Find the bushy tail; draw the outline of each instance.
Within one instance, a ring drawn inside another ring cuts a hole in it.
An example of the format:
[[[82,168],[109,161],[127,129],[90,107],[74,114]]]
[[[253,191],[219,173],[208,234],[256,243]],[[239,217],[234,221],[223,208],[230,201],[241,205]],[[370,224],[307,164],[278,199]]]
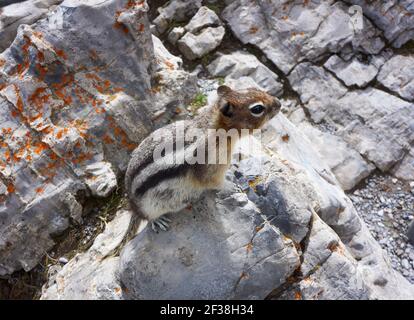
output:
[[[118,254],[121,250],[128,242],[134,238],[142,221],[144,220],[141,213],[139,209],[136,205],[132,200],[129,200],[129,208],[132,213],[131,216],[127,231],[121,243],[118,247]]]

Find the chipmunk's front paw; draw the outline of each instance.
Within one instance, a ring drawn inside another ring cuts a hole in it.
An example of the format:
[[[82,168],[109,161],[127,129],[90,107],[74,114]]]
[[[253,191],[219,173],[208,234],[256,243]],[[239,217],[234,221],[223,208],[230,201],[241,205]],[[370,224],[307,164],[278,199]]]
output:
[[[152,221],[151,222],[151,227],[153,231],[158,233],[159,230],[166,231],[169,229],[169,224],[171,221],[172,220],[165,216],[162,216]]]

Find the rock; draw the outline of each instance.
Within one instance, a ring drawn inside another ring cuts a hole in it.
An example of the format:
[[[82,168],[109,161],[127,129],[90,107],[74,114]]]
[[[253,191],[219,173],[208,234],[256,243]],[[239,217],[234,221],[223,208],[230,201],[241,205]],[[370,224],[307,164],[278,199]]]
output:
[[[296,67],[288,77],[291,85],[294,90],[299,93],[301,101],[309,109],[312,119],[319,124],[326,116],[326,111],[331,109],[333,105],[336,106],[338,100],[347,93],[347,88],[340,83],[335,77],[320,67],[315,66],[310,63],[301,63]]]
[[[41,19],[47,16],[49,12],[55,8],[55,5],[60,4],[63,0],[28,0],[20,4],[11,4],[5,7],[1,8],[0,13],[0,52],[4,51],[5,49],[9,47],[16,35],[18,26],[22,24],[32,24]],[[50,21],[51,26],[55,21]]]
[[[377,27],[384,31],[384,35],[391,43],[394,47],[399,48],[407,42],[413,39],[414,33],[412,28],[414,21],[414,8],[412,5],[411,1],[398,1],[376,2],[365,0],[347,0],[348,3],[358,5],[362,8],[363,13],[372,20]]]
[[[62,264],[67,264],[68,263],[68,259],[65,257],[61,257],[57,260]]]
[[[215,27],[221,25],[221,22],[219,18],[216,13],[207,7],[206,6],[202,6],[192,18],[189,23],[185,26],[185,30],[194,34],[195,34],[202,29],[206,28],[207,27]]]
[[[6,275],[21,269],[28,271],[38,263],[46,251],[55,244],[51,237],[61,234],[69,225],[70,215],[80,222],[82,210],[76,197],[94,192],[105,194],[114,187],[114,174],[108,170],[109,164],[114,172],[125,170],[131,151],[148,133],[151,128],[150,114],[152,103],[150,80],[151,65],[154,58],[152,41],[146,14],[147,7],[145,3],[129,6],[127,0],[91,1],[83,3],[67,0],[47,19],[39,20],[34,26],[20,25],[15,41],[0,56],[0,128],[2,132],[0,152],[2,156],[0,164],[1,180],[6,189],[0,200],[0,275]],[[98,174],[98,185],[88,180],[88,170],[104,163],[98,173],[106,173],[104,182]],[[62,21],[62,28],[54,28],[51,21]],[[114,43],[115,38],[117,50],[113,50]],[[103,33],[106,37],[95,37]]]
[[[375,170],[375,166],[365,161],[360,154],[350,147],[342,138],[326,132],[322,132],[315,128],[307,124],[300,124],[301,129],[312,143],[313,147],[318,151],[321,157],[330,168],[339,182],[342,188],[346,191],[352,189]]]
[[[340,108],[331,109],[332,113],[328,116],[344,128],[337,133],[340,135],[361,154],[371,161],[382,171],[390,170],[393,166],[405,157],[410,145],[414,138],[414,110],[411,104],[377,89],[366,89],[365,91],[359,92],[352,92],[341,98],[338,102]],[[351,115],[349,118],[342,116],[345,114]]]
[[[414,222],[411,222],[408,233],[408,237],[409,241],[413,246],[414,244]]]
[[[202,201],[198,203],[194,213],[182,212],[175,215],[171,226],[174,231],[156,234],[151,229],[147,228],[124,248],[121,254],[120,274],[123,285],[128,289],[125,297],[135,299],[161,299],[174,297],[178,299],[232,299],[263,299],[276,286],[280,285],[288,275],[292,273],[298,264],[299,259],[292,241],[284,238],[280,232],[263,219],[254,204],[249,201],[243,193],[223,194],[215,198],[214,194],[206,195]],[[171,268],[174,268],[174,276],[171,277]],[[160,244],[165,250],[160,251]],[[210,252],[214,252],[214,260]]]
[[[115,257],[111,255],[121,242],[126,234],[131,216],[131,212],[124,210],[117,212],[114,220],[108,223],[103,233],[96,238],[93,245],[84,253],[78,254],[73,258],[59,271],[54,276],[42,289],[41,300],[74,300],[78,299],[87,300],[93,300],[97,299],[108,300],[118,300],[122,298],[123,293],[119,282],[118,269],[119,257]]]
[[[356,57],[350,61],[344,61],[339,57],[337,55],[333,55],[324,65],[324,67],[333,72],[344,82],[346,86],[351,86],[355,85],[359,87],[364,87],[371,81],[375,78],[378,72],[378,68],[374,65],[362,63]]]
[[[356,51],[373,54],[379,53],[384,44],[379,37],[380,33],[368,20],[364,18],[364,33],[354,27],[351,20],[353,16],[348,13],[348,7],[341,2],[329,1],[300,3],[288,2],[281,6],[278,2],[254,2],[247,0],[238,0],[232,2],[225,9],[222,14],[237,38],[245,44],[251,44],[256,46],[281,70],[286,74],[298,63],[303,60],[317,61],[323,56],[333,52],[338,52],[347,47],[351,47]]]
[[[180,38],[185,34],[185,29],[182,27],[176,27],[172,29],[168,36],[168,40],[171,44],[175,45]]]
[[[396,55],[384,64],[378,76],[378,81],[386,87],[400,96],[410,101],[414,101],[414,56],[406,56]]]
[[[154,19],[153,23],[158,34],[162,34],[168,30],[170,23],[174,21],[178,22],[182,22],[196,13],[201,6],[202,0],[173,0],[169,1],[167,5],[163,7],[158,9],[159,15]]]
[[[216,77],[224,77],[226,82],[233,80],[240,81],[240,78],[248,77],[251,78],[256,85],[249,84],[249,86],[258,87],[273,95],[278,96],[282,93],[283,87],[277,75],[259,61],[254,55],[241,51],[237,51],[233,53],[220,56],[210,63],[207,68],[210,74]],[[237,87],[239,87],[238,83]]]
[[[197,79],[195,75],[187,72],[183,69],[183,63],[182,59],[171,54],[157,37],[153,36],[154,52],[157,62],[154,77],[156,83],[153,88],[154,94],[154,102],[152,106],[154,118],[155,126],[159,127],[169,122],[172,116],[179,107],[181,110],[192,101],[197,92]]]
[[[404,159],[414,138],[413,109],[411,104],[381,90],[370,88],[348,92],[342,84],[322,68],[306,63],[302,63],[295,68],[289,77],[292,86],[300,95],[301,100],[309,111],[311,117],[316,123],[327,122],[336,128],[335,134],[342,137],[346,142],[363,156],[374,163],[380,170],[385,172]]]
[[[219,27],[209,27],[202,30],[199,34],[195,35],[191,33],[186,33],[178,42],[178,47],[187,59],[192,60],[198,59],[209,53],[215,49],[219,46],[225,34],[225,29],[221,26]]]

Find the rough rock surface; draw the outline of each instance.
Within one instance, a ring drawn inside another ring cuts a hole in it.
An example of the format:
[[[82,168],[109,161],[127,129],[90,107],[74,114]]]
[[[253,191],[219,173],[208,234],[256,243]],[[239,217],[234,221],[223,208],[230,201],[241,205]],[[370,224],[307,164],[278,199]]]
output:
[[[78,192],[89,193],[87,185],[96,195],[105,195],[116,186],[115,173],[125,169],[129,153],[146,135],[151,128],[150,111],[146,109],[151,103],[149,72],[153,58],[153,50],[145,3],[130,6],[127,1],[90,1],[81,5],[79,1],[67,0],[62,3],[51,17],[39,21],[32,26],[22,25],[13,44],[0,55],[0,100],[1,146],[0,177],[3,187],[0,196],[0,276],[20,269],[31,270],[54,243],[51,237],[61,233],[68,227],[70,215],[79,216],[79,204],[75,205]],[[51,18],[62,23],[61,28],[50,28]],[[97,34],[107,34],[96,38]]]
[[[323,55],[339,51],[346,47],[350,47],[354,50],[372,54],[377,53],[385,46],[379,36],[379,33],[368,20],[364,19],[365,26],[363,31],[356,29],[352,23],[351,16],[348,12],[348,6],[341,2],[336,2],[332,0],[316,2],[310,1],[302,2],[278,1],[262,1],[236,0],[227,6],[223,12],[223,16],[236,36],[244,43],[252,44],[260,48],[267,57],[284,72],[288,73],[297,63],[305,59],[316,61]]]
[[[263,299],[276,287],[283,283],[286,278],[295,270],[299,263],[299,257],[292,241],[287,239],[265,219],[255,205],[247,199],[246,194],[234,190],[225,192],[217,197],[212,194],[204,196],[202,201],[194,205],[192,212],[180,212],[174,215],[171,232],[157,234],[148,228],[127,245],[121,254],[120,274],[121,280],[127,291],[126,298],[143,299],[221,299]],[[174,267],[174,273],[169,272]]]
[[[187,59],[192,60],[200,58],[209,53],[215,49],[219,46],[225,34],[225,29],[221,26],[217,27],[209,27],[204,29],[196,35],[189,32],[184,35],[178,42],[178,47]]]
[[[153,87],[154,98],[151,108],[154,114],[154,123],[158,127],[169,121],[176,110],[185,106],[193,99],[198,89],[196,76],[185,71],[182,68],[183,63],[182,59],[171,54],[164,46],[160,39],[154,36],[153,37],[154,52],[157,63],[156,62],[153,78],[157,81]]]
[[[41,299],[47,300],[51,299],[72,300],[93,300],[97,299],[104,300],[118,300],[122,298],[122,290],[119,283],[119,257],[113,256],[114,251],[121,243],[127,231],[131,215],[130,211],[122,210],[117,213],[115,218],[107,226],[104,232],[98,235],[93,244],[85,253],[78,254],[72,259],[56,274],[50,278],[48,282],[44,287]]]
[[[363,159],[360,154],[349,146],[343,139],[328,132],[321,131],[316,128],[311,126],[307,123],[304,123],[299,126],[304,134],[308,137],[314,147],[319,153],[321,157],[330,168],[339,182],[342,188],[346,191],[352,189],[360,182],[367,177],[374,171],[375,166]]]
[[[210,74],[217,77],[223,77],[228,84],[230,85],[231,80],[238,81],[242,78],[247,77],[251,78],[255,82],[256,86],[268,92],[273,95],[278,96],[282,93],[282,85],[277,75],[259,61],[254,55],[241,51],[236,51],[235,53],[220,56],[211,63],[207,68]]]
[[[181,22],[194,15],[201,6],[202,0],[175,0],[167,3],[167,5],[163,7],[158,9],[159,14],[157,18],[152,22],[156,27],[156,33],[161,34],[168,30],[169,24],[174,21],[177,22]]]
[[[379,74],[378,79],[379,82],[392,91],[398,93],[401,97],[406,99],[410,101],[414,101],[414,56],[406,56],[396,55],[384,64]]]
[[[414,35],[413,25],[414,23],[414,6],[410,0],[394,1],[380,1],[358,0],[345,0],[350,3],[361,6],[363,13],[373,21],[375,21],[375,25],[383,31],[384,31],[384,35],[392,44],[394,46],[398,48],[405,44],[408,41],[413,39]]]
[[[315,122],[319,123],[323,121],[328,123],[334,127],[337,135],[341,136],[345,141],[367,159],[374,163],[380,170],[387,171],[404,158],[409,151],[414,138],[414,109],[412,104],[380,90],[372,88],[350,92],[336,79],[322,68],[306,63],[302,63],[295,68],[289,77],[292,86],[300,95],[301,100],[309,111],[310,115]]]
[[[52,9],[58,4],[62,2],[62,0],[28,0],[23,3],[18,3],[7,6],[0,10],[0,52],[4,51],[5,49],[9,47],[16,35],[18,26],[22,24],[31,24],[45,17],[49,12]],[[59,21],[50,20],[51,25],[55,24]]]
[[[192,18],[189,23],[185,26],[185,30],[192,33],[196,33],[202,29],[207,27],[220,25],[221,23],[220,19],[219,18],[216,13],[207,7],[203,6],[197,12]]]
[[[338,78],[344,82],[346,86],[351,86],[355,85],[359,87],[364,87],[375,78],[378,73],[378,67],[372,64],[366,64],[362,62],[355,58],[348,62],[343,60],[337,55],[333,55],[323,66],[336,74]]]

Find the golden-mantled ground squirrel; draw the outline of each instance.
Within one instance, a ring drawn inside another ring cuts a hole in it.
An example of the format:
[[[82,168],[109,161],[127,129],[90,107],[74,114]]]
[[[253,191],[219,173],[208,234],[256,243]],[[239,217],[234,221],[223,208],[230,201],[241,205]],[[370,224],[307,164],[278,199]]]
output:
[[[220,86],[217,91],[218,97],[214,105],[206,107],[200,114],[191,120],[179,121],[168,125],[155,131],[142,142],[134,151],[126,173],[125,184],[131,208],[139,218],[146,219],[152,222],[153,229],[159,228],[163,230],[168,228],[169,219],[161,216],[170,212],[176,212],[186,207],[188,203],[197,199],[205,189],[218,189],[224,180],[225,174],[230,164],[232,151],[238,135],[244,132],[252,133],[253,129],[258,129],[267,121],[277,114],[280,109],[280,103],[277,98],[257,89],[248,89],[240,91],[236,91],[226,86]],[[220,142],[223,133],[233,133],[224,137],[225,147]]]

